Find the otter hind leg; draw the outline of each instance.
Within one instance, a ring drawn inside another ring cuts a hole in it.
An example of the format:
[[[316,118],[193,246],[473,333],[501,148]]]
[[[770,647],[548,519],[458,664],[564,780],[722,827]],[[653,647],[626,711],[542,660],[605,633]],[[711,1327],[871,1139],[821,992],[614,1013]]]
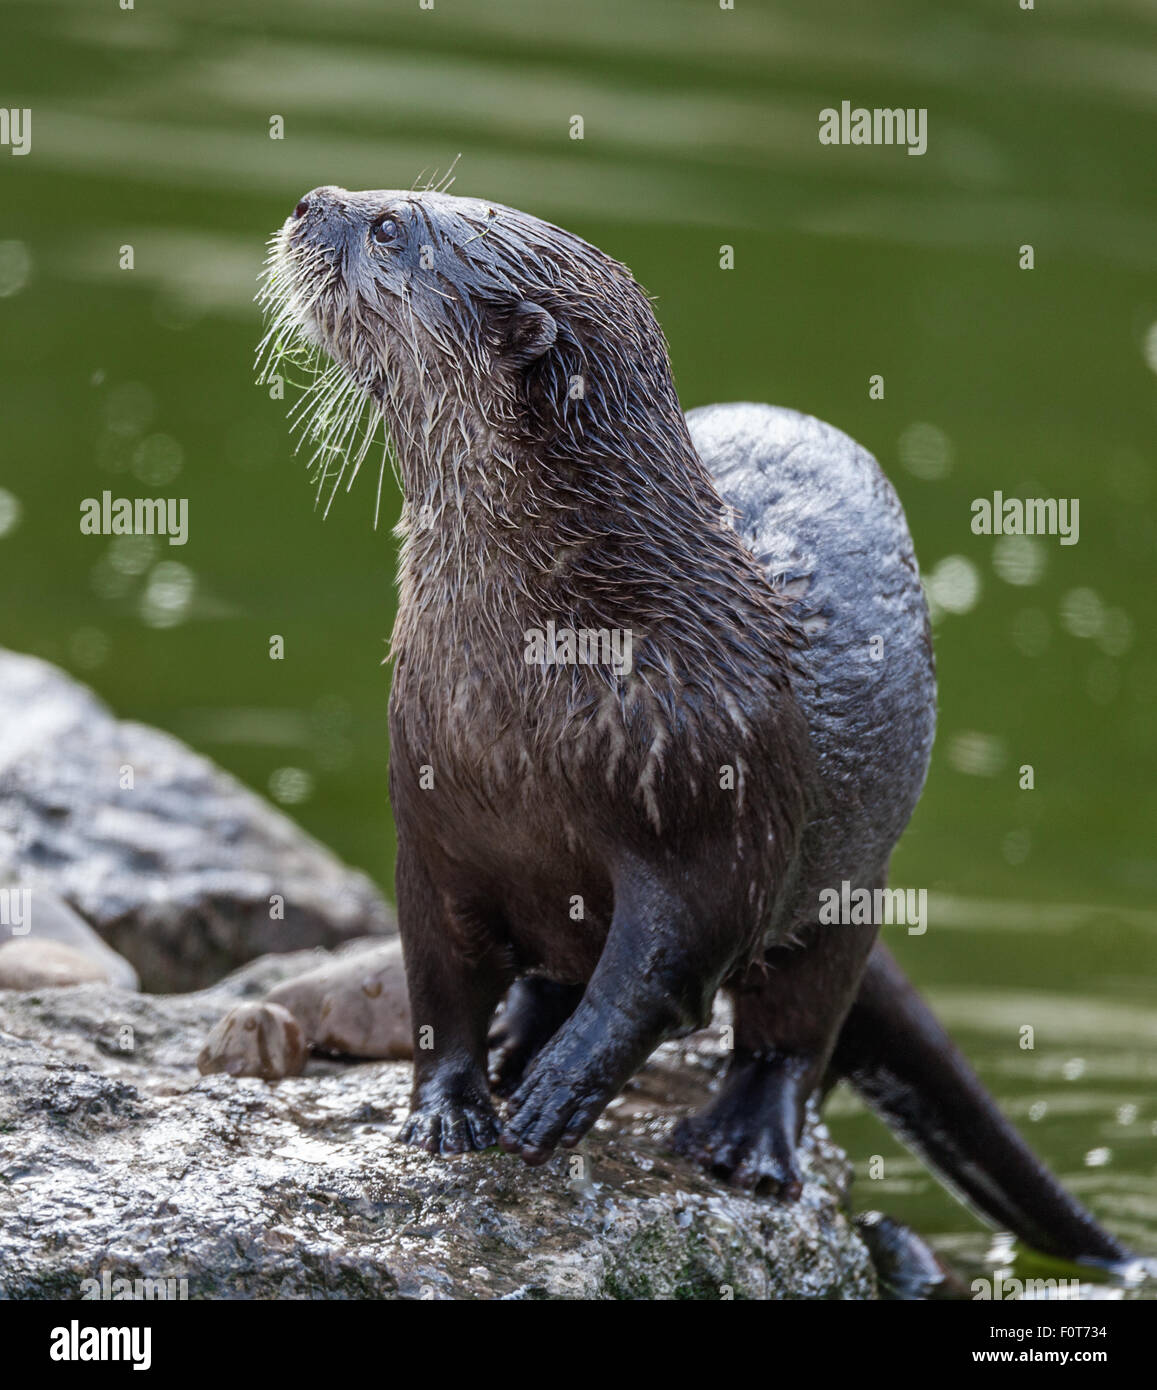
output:
[[[845,1016],[852,1004],[877,931],[874,925],[820,926],[814,919],[819,890],[800,895],[800,920],[806,900],[812,921],[796,933],[798,945],[773,947],[739,982],[727,986],[734,1010],[735,1048],[717,1096],[700,1112],[681,1121],[671,1138],[675,1149],[736,1186],[775,1194],[784,1200],[796,1200],[803,1189],[796,1153],[808,1102],[822,1081]],[[873,887],[885,881],[883,875],[870,881]]]
[[[446,901],[400,833],[396,880],[400,936],[403,944],[414,1044],[414,1076],[410,1113],[397,1139],[436,1154],[452,1155],[491,1147],[498,1138],[497,1118],[491,1101],[486,1070],[488,1024],[510,978],[492,952],[468,958],[458,944],[462,935],[448,918]]]
[[[489,1045],[493,1054],[491,1065],[491,1089],[498,1097],[508,1097],[516,1091],[530,1065],[574,1010],[582,996],[582,987],[558,983],[541,977],[527,976],[515,982],[508,993],[501,1010],[490,1028]]]

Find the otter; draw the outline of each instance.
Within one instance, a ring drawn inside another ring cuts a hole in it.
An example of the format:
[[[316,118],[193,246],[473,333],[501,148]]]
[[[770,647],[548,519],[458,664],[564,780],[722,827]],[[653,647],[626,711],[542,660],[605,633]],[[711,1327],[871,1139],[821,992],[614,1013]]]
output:
[[[721,988],[734,1008],[734,1047],[717,1096],[675,1130],[674,1147],[728,1181],[791,1201],[802,1189],[796,1153],[807,1106],[845,1078],[960,1197],[1040,1250],[1091,1264],[1120,1265],[1128,1254],[1031,1154],[879,940],[877,923],[823,924],[824,890],[885,888],[890,856],[921,795],[934,737],[936,693],[928,616],[911,538],[897,495],[871,455],[834,427],[790,410],[748,402],[681,411],[665,341],[649,300],[626,267],[570,232],[509,207],[435,190],[354,192],[324,186],[307,193],[273,239],[264,285],[269,362],[311,354],[329,362],[314,396],[324,464],[360,466],[370,435],[354,446],[361,403],[384,420],[404,493],[390,711],[390,790],[397,832],[396,901],[414,1029],[414,1083],[402,1140],[446,1156],[497,1145],[533,1165],[576,1143],[661,1042],[704,1026]],[[580,659],[559,634],[630,634],[629,664],[591,642]]]

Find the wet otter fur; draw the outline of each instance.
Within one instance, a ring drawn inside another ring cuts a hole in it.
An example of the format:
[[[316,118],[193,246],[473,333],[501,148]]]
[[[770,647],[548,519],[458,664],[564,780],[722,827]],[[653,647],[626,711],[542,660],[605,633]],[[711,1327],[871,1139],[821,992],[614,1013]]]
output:
[[[733,1182],[794,1197],[802,1186],[795,1154],[807,1103],[842,1075],[975,1207],[1042,1250],[1103,1264],[1126,1254],[1032,1157],[876,938],[876,925],[820,926],[821,890],[878,887],[922,788],[934,735],[935,687],[927,615],[910,537],[896,494],[870,455],[832,427],[790,411],[748,403],[681,412],[661,328],[629,270],[576,236],[514,209],[435,191],[353,193],[327,186],[308,193],[273,241],[265,285],[268,362],[315,350],[329,360],[303,410],[321,450],[323,479],[358,468],[372,434],[357,435],[363,401],[384,417],[405,493],[390,715],[391,795],[398,835],[397,900],[415,1034],[415,1090],[401,1139],[447,1155],[499,1144],[533,1164],[576,1142],[661,1041],[702,1026],[721,987],[735,1005],[735,1050],[716,1100],[676,1131],[675,1146]],[[527,641],[544,632],[630,632],[631,663],[533,660]],[[489,1043],[496,1045],[494,1089],[509,1098],[500,1123],[487,1070]]]

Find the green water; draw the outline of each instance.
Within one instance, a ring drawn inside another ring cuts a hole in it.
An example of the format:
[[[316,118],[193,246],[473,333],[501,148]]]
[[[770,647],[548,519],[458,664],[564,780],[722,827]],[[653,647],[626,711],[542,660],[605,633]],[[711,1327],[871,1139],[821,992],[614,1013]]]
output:
[[[1011,0],[754,3],[726,12],[706,0],[588,0],[584,3],[349,0],[142,0],[128,13],[111,0],[5,0],[0,7],[0,105],[33,109],[31,153],[0,161],[0,642],[57,661],[89,682],[122,714],[172,730],[261,790],[275,792],[307,828],[391,888],[393,843],[385,791],[387,670],[381,664],[393,614],[393,490],[375,533],[370,472],[323,519],[277,403],[253,384],[254,284],[265,238],[312,185],[405,187],[461,154],[455,190],[522,207],[565,224],[627,262],[657,299],[684,405],[747,398],[789,404],[831,420],[874,450],[899,490],[935,597],[942,723],[927,792],[894,861],[894,881],[929,889],[929,931],[919,938],[892,931],[896,949],[1039,1151],[1123,1238],[1157,1254],[1157,952],[1153,592],[1156,267],[1157,7],[1137,0],[1052,1],[1027,14]],[[830,1112],[858,1167],[857,1200],[914,1224],[970,1272],[993,1268],[986,1234],[849,1099]],[[79,534],[80,502],[103,492],[188,498],[190,541],[180,548]],[[970,533],[970,502],[993,495],[1080,498],[1080,543],[1000,541]],[[853,105],[928,108],[929,152],[819,145],[818,112],[847,98]],[[272,634],[285,638],[285,660],[268,659]],[[585,140],[567,138],[572,115],[584,116]],[[735,247],[735,269],[719,269],[721,245]],[[868,399],[871,375],[884,376],[884,399]],[[285,140],[268,138],[272,115],[284,117]]]

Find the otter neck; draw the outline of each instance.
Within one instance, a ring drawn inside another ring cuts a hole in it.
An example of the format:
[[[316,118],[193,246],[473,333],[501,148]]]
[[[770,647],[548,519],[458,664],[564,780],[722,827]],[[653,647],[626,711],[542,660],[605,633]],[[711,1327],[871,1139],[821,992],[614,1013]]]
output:
[[[500,423],[454,409],[395,431],[406,496],[394,651],[399,654],[412,644],[431,656],[444,641],[449,646],[487,641],[502,649],[522,642],[524,632],[552,621],[560,627],[630,630],[664,668],[682,667],[726,630],[742,630],[753,670],[781,666],[780,624],[768,621],[766,581],[726,521],[725,509],[688,436],[683,417],[650,419],[575,439],[519,440]],[[693,596],[685,588],[689,572],[695,575]]]

